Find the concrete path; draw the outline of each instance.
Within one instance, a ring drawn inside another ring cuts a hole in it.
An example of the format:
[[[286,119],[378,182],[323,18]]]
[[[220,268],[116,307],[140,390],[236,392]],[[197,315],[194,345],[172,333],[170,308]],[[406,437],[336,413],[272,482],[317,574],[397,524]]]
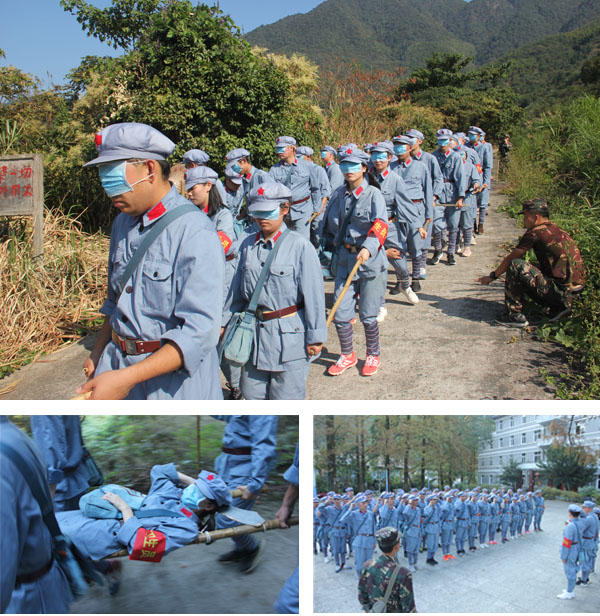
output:
[[[241,574],[235,564],[222,564],[217,562],[217,557],[233,548],[233,542],[228,539],[220,540],[210,545],[195,544],[176,550],[165,557],[161,563],[146,563],[122,558],[123,574],[121,589],[117,595],[111,598],[106,587],[92,587],[89,593],[71,606],[71,613],[112,613],[116,614],[153,613],[274,613],[273,606],[285,581],[294,571],[298,563],[298,525],[288,529],[270,531],[255,537],[264,538],[266,545],[262,560],[256,570],[250,574]],[[283,497],[283,491],[260,500],[255,508],[266,519],[272,519]]]
[[[542,521],[543,532],[532,533],[508,542],[478,550],[452,561],[443,561],[440,549],[436,555],[438,566],[425,565],[425,554],[419,554],[419,563],[423,568],[412,575],[416,605],[418,612],[457,613],[561,613],[565,612],[588,613],[600,613],[600,573],[593,574],[590,586],[576,587],[574,600],[560,600],[555,597],[567,587],[559,552],[568,504],[560,501],[547,501],[545,514]],[[357,597],[357,579],[354,569],[335,573],[335,565],[331,562],[324,564],[322,555],[314,556],[314,612],[352,613],[361,612]],[[406,567],[406,559],[401,555],[400,563]],[[353,558],[347,564],[353,565]]]
[[[475,279],[489,272],[506,252],[508,243],[514,243],[523,232],[512,219],[496,210],[504,198],[496,188],[492,194],[492,207],[485,226],[486,234],[479,236],[471,258],[457,257],[457,266],[447,266],[444,259],[436,267],[428,266],[419,305],[412,306],[398,296],[387,295],[388,316],[381,328],[382,367],[374,378],[364,378],[358,373],[365,356],[363,327],[358,322],[355,326],[355,348],[360,359],[359,366],[336,378],[329,377],[325,371],[339,356],[339,345],[334,325],[329,328],[329,340],[320,359],[312,364],[307,389],[308,399],[455,399],[551,399],[555,389],[546,384],[538,372],[543,367],[556,376],[561,373],[563,356],[558,346],[536,342],[528,331],[524,333],[495,325],[493,318],[502,309],[503,283],[498,282],[486,287],[474,283]],[[93,336],[46,357],[0,381],[1,399],[71,399],[76,387],[83,382],[82,365],[95,341]],[[328,307],[332,305],[333,282],[326,284]],[[390,275],[388,287],[395,285],[395,276]]]

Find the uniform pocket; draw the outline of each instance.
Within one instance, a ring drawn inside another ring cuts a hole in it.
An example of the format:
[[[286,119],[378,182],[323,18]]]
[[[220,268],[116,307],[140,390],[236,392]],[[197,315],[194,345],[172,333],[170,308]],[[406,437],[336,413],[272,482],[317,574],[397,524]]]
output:
[[[281,358],[282,363],[306,358],[305,339],[305,328],[298,314],[279,319],[279,325],[281,336],[282,345]]]
[[[169,316],[173,310],[172,295],[173,269],[173,265],[167,261],[161,260],[146,260],[142,267],[142,280],[143,296],[142,300],[144,305],[159,312],[163,316]]]
[[[285,304],[286,298],[295,298],[297,294],[295,286],[294,273],[294,266],[285,264],[272,264],[270,270],[266,285],[268,288],[269,296],[282,301],[276,306],[270,306],[271,309],[284,308],[294,303],[294,300]]]

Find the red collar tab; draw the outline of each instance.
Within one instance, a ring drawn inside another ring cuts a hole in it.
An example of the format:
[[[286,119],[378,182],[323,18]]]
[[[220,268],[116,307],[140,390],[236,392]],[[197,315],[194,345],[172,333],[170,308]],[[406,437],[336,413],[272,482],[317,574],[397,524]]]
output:
[[[419,151],[416,155],[415,153],[415,158],[418,160],[420,160],[422,156],[422,151]]]
[[[187,517],[192,519],[193,513],[186,508],[184,507],[182,507],[180,511]]]
[[[206,215],[208,212],[209,206],[207,203],[207,205],[203,210],[203,211]]]
[[[149,221],[152,221],[158,218],[164,214],[166,210],[161,201],[159,203],[146,213]]]
[[[411,164],[412,164],[412,159],[411,157],[407,157],[409,158],[405,161],[403,163],[404,166],[407,167]]]
[[[382,173],[382,177],[385,178],[389,175],[389,169],[387,169]]]
[[[273,238],[271,238],[273,245],[277,241],[282,234],[282,233],[281,229]]]
[[[326,167],[328,168],[329,167],[332,165],[332,161],[328,162],[330,163],[327,163]]]
[[[252,176],[251,172],[249,172],[245,177],[246,180],[249,181],[250,181],[250,180]]]
[[[363,193],[364,189],[363,184],[353,191],[353,193],[354,197],[357,198]]]
[[[450,155],[452,151],[450,148],[448,151],[444,153],[445,157],[451,156]]]
[[[297,164],[298,163],[298,159],[296,158],[295,157],[294,162],[293,164]]]

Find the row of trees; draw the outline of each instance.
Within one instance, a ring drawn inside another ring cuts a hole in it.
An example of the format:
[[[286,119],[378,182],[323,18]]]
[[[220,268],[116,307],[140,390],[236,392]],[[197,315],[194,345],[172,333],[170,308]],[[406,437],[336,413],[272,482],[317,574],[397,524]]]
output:
[[[346,485],[353,485],[356,490],[363,490],[367,487],[384,485],[386,473],[392,486],[408,489],[414,486],[421,487],[431,480],[438,485],[453,484],[456,480],[466,483],[474,481],[478,465],[478,449],[480,440],[489,440],[494,429],[494,422],[487,416],[438,416],[430,415],[386,416],[329,416],[315,417],[314,465],[319,472],[317,479],[317,488],[325,490],[339,489]]]

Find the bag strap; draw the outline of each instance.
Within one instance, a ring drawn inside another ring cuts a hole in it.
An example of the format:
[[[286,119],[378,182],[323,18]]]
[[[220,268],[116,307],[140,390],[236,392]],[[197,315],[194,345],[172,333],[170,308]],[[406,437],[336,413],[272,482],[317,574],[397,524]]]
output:
[[[387,610],[387,603],[391,595],[392,590],[401,569],[401,565],[398,564],[394,570],[390,579],[387,586],[385,594],[383,600],[386,606],[386,612]]]
[[[62,534],[57,523],[47,485],[41,484],[35,474],[31,467],[17,451],[7,443],[0,442],[0,451],[10,459],[15,465],[28,485],[41,510],[43,520],[51,534],[55,538]]]
[[[166,509],[159,509],[137,510],[133,511],[134,516],[139,519],[153,517],[157,517],[161,516],[166,517],[185,517],[182,513]]]
[[[195,205],[191,204],[187,204],[179,206],[168,212],[155,223],[144,238],[135,252],[129,261],[121,278],[117,284],[117,296],[121,295],[126,284],[137,268],[143,257],[151,245],[168,225],[175,220],[185,214],[199,211]]]
[[[286,178],[283,183],[286,187],[290,188],[289,184],[293,170],[293,164],[290,164],[289,166],[289,170],[287,174]]]
[[[258,305],[259,298],[266,280],[271,265],[286,235],[290,233],[290,229],[285,229],[282,234],[278,239],[269,254],[262,269],[261,273],[247,309],[247,312],[254,313]]]

